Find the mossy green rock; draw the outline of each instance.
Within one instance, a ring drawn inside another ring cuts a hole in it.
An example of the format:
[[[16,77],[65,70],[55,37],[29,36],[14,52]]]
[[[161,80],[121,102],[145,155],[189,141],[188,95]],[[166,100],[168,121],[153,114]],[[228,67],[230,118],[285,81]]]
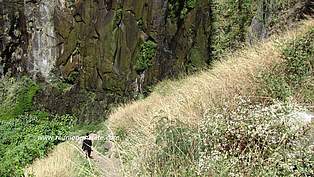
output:
[[[89,1],[77,1],[74,10],[64,9],[59,9],[55,19],[56,28],[57,34],[62,35],[59,39],[63,46],[63,52],[57,62],[57,66],[65,78],[70,76],[72,72],[80,71],[77,82],[81,88],[93,91],[105,91],[119,94],[130,93],[136,91],[132,85],[141,85],[141,87],[174,74],[185,71],[185,63],[190,60],[191,56],[198,55],[196,63],[204,63],[208,60],[207,49],[207,40],[210,34],[203,30],[198,29],[206,29],[210,19],[208,13],[209,5],[207,0],[198,0],[191,8],[190,1],[179,2],[176,12],[177,16],[168,17],[168,2],[163,0],[152,1],[148,0],[129,0],[121,2],[116,0],[110,1]],[[148,40],[156,43],[156,50],[149,62],[149,66],[144,68],[139,71],[135,65],[139,63],[140,57],[143,61],[141,46]],[[185,13],[184,18],[180,17],[181,11],[185,11],[184,7],[189,9]],[[195,51],[200,52],[200,54],[195,54]],[[144,83],[139,84],[139,80]],[[67,17],[66,21],[63,17]]]

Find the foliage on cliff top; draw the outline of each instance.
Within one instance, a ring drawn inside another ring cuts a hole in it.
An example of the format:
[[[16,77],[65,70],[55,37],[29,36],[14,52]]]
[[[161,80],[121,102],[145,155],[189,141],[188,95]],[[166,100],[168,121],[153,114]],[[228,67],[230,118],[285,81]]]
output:
[[[135,67],[136,71],[141,72],[151,67],[152,65],[152,60],[156,53],[157,45],[157,44],[150,40],[149,40],[145,42],[140,46],[140,51],[137,58],[135,65]]]
[[[188,12],[193,9],[197,6],[198,0],[184,0],[182,1],[170,0],[168,4],[168,9],[169,17],[172,19],[184,19]]]
[[[288,26],[293,24],[285,24],[293,21],[286,19],[292,16],[303,15],[291,13],[295,10],[293,6],[295,6],[303,0],[262,0],[258,1],[250,0],[241,0],[237,1],[229,0],[210,0],[212,13],[211,14],[213,22],[211,26],[212,40],[211,38],[212,57],[216,58],[220,57],[230,51],[233,51],[243,46],[244,42],[252,42],[257,39],[254,38],[262,39],[267,37],[275,32],[281,31]],[[293,12],[295,13],[301,13],[303,12]]]

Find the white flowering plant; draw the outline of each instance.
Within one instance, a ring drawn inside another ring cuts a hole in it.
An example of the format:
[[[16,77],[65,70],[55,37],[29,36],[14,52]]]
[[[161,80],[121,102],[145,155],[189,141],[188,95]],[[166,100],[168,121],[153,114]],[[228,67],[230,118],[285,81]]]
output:
[[[209,112],[205,114],[203,121],[200,125],[200,137],[201,141],[200,145],[199,170],[199,175],[214,175],[219,174],[219,176],[227,175],[228,176],[310,176],[314,174],[314,153],[311,147],[313,144],[312,138],[313,126],[308,120],[299,115],[307,110],[296,105],[285,103],[275,103],[269,106],[255,105],[247,98],[239,98],[237,101],[238,105],[232,108],[228,107],[222,108],[220,112],[213,114]]]

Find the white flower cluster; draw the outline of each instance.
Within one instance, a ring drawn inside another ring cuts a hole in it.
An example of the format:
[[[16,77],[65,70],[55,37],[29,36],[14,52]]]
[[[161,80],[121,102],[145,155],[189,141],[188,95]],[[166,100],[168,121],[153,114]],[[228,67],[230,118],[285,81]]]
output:
[[[207,112],[204,116],[203,121],[200,126],[201,142],[199,164],[199,174],[205,175],[216,174],[231,176],[246,176],[281,175],[285,176],[289,174],[306,176],[314,173],[313,151],[309,148],[313,143],[308,136],[314,136],[309,133],[311,129],[309,118],[311,114],[306,114],[307,110],[297,105],[277,102],[271,105],[265,106],[259,104],[255,104],[247,98],[240,97],[236,99],[237,106],[226,106],[218,113]]]

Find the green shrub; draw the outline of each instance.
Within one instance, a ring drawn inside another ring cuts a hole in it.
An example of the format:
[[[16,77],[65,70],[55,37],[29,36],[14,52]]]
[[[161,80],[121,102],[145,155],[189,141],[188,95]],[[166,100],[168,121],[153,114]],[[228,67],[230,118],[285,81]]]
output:
[[[27,111],[30,111],[32,107],[33,102],[33,98],[39,89],[39,86],[35,83],[32,81],[27,79],[19,93],[17,93],[18,97],[17,96],[17,101],[16,105],[14,109],[14,115],[16,116],[22,114]]]
[[[63,79],[56,77],[51,77],[50,80],[50,85],[55,88],[61,93],[65,93],[71,89],[76,79],[77,79],[76,76],[72,77],[69,77],[70,80],[67,79],[69,78]],[[73,74],[76,73],[77,75],[77,72],[73,72]],[[71,76],[71,74],[69,75]]]
[[[254,16],[256,11],[255,2],[251,0],[246,0],[238,1],[228,0],[224,1],[218,0],[211,0],[211,6],[212,14],[210,14],[213,22],[211,24],[211,34],[212,32],[211,41],[211,47],[212,51],[211,51],[213,59],[216,59],[225,53],[239,48],[243,46],[247,38],[249,30],[249,27]]]
[[[313,100],[311,95],[314,91],[313,84],[313,78],[314,74],[313,70],[314,66],[314,28],[304,35],[298,38],[292,42],[284,46],[282,50],[284,62],[277,65],[273,67],[271,71],[267,71],[263,73],[261,79],[263,84],[261,88],[263,96],[270,96],[273,98],[283,100],[287,100],[287,98],[291,96],[300,94],[304,95],[305,99],[309,101]]]
[[[305,103],[309,105],[314,105],[314,79],[313,77],[308,79],[303,82],[302,81],[301,89],[298,90],[298,92],[302,97],[303,98]]]
[[[286,69],[286,73],[287,81],[294,87],[298,87],[301,83],[303,81],[310,76],[314,76],[313,67],[314,69],[314,59],[313,61],[314,55],[314,29],[313,29],[308,32],[308,33],[289,44],[288,45],[283,51],[284,58],[285,60],[284,65]]]
[[[187,8],[191,9],[195,8],[197,4],[197,0],[187,0],[186,4]]]
[[[168,16],[172,21],[176,19],[184,19],[188,13],[190,11],[196,7],[198,2],[198,0],[186,0],[182,1],[170,0],[168,4]]]
[[[145,42],[141,45],[139,54],[137,58],[135,66],[135,70],[139,72],[146,70],[152,66],[152,61],[151,61],[155,55],[156,54],[157,44],[150,40]]]
[[[212,13],[210,14],[212,19],[211,28],[211,51],[213,59],[218,59],[227,52],[232,51],[241,47],[247,42],[253,40],[247,37],[252,37],[255,35],[259,36],[264,34],[256,34],[252,33],[252,19],[255,17],[259,23],[258,31],[261,33],[264,30],[270,33],[277,30],[285,26],[284,23],[286,20],[284,16],[279,16],[298,2],[297,0],[262,0],[258,1],[250,0],[237,0],[239,1],[231,0],[210,0],[211,8]],[[279,27],[278,24],[283,24]]]
[[[77,80],[80,74],[79,71],[72,71],[66,79],[67,82],[71,84],[75,84],[75,83]]]
[[[261,79],[262,79],[264,83],[262,84],[266,85],[264,92],[265,93],[259,93],[263,95],[263,96],[267,96],[276,99],[287,101],[290,96],[292,96],[292,91],[289,84],[287,82],[284,75],[275,75],[272,73],[266,73],[264,74],[263,74]]]
[[[42,112],[36,112],[33,114],[27,114],[21,115],[14,119],[4,121],[0,121],[0,176],[4,177],[15,176],[23,176],[23,168],[28,164],[32,162],[35,158],[44,157],[48,150],[61,141],[60,139],[56,139],[57,136],[61,137],[66,135],[76,120],[72,117],[67,115],[61,116],[48,116],[48,113]],[[45,136],[49,136],[49,138],[45,139]]]
[[[39,87],[35,82],[30,79],[26,77],[24,77],[20,79],[21,80],[10,78],[5,78],[0,81],[0,88],[2,92],[0,107],[0,120],[6,119],[10,119],[15,118],[20,115],[28,111],[31,111],[33,102],[33,98],[39,89]]]
[[[74,118],[68,115],[60,116],[51,116],[48,112],[36,111],[33,107],[33,98],[39,89],[39,86],[33,81],[27,77],[17,78],[12,78],[6,77],[0,80],[0,126],[0,176],[6,177],[13,176],[23,176],[23,168],[30,163],[36,158],[45,156],[48,150],[62,140],[54,139],[58,136],[66,135],[72,125],[76,122]],[[53,139],[40,139],[38,138],[43,136],[49,136]]]

